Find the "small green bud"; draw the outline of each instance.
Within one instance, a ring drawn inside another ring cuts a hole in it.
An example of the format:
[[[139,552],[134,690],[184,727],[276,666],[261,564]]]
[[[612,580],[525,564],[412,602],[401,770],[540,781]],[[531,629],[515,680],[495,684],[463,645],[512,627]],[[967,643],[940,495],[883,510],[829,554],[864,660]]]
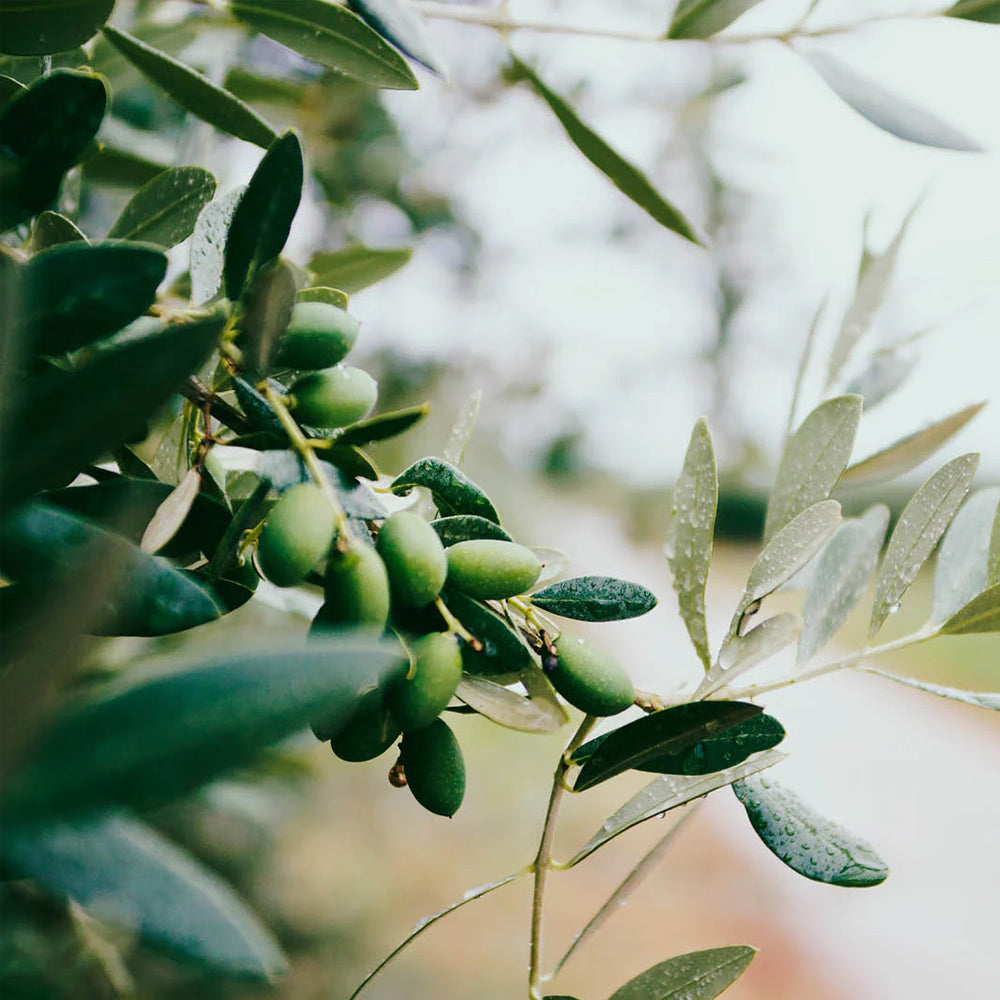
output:
[[[358,321],[342,309],[328,303],[316,301],[303,301],[294,306],[290,322],[277,348],[276,361],[277,366],[306,371],[327,368],[336,365],[346,356],[357,340],[359,325]]]
[[[541,562],[530,549],[512,542],[489,539],[475,539],[456,543],[447,549],[448,571],[447,584],[481,600],[502,599],[523,593],[535,583],[541,571]]]
[[[556,689],[569,703],[589,715],[608,716],[616,714],[631,706],[635,699],[635,691],[631,679],[617,660],[582,637],[563,632],[554,643],[557,656],[556,668],[549,673],[549,678]]]
[[[432,723],[448,704],[454,694],[462,675],[462,659],[457,636],[447,633],[434,633],[415,641],[411,647],[414,663],[413,676],[396,680],[388,690],[387,703],[392,717],[404,732],[420,729]]]
[[[414,607],[421,607],[433,601],[439,594],[447,574],[447,561],[444,549],[436,533],[427,521],[415,514],[407,511],[400,511],[387,518],[380,530],[377,542],[377,549],[383,560],[388,574],[393,600]]]
[[[439,718],[424,728],[403,735],[401,754],[408,786],[416,799],[427,810],[438,815],[451,816],[459,809],[464,797],[466,778],[464,759],[458,742],[448,725]]]
[[[278,586],[292,586],[301,582],[326,554],[332,542],[335,530],[334,512],[329,500],[319,486],[311,483],[294,485],[282,495],[272,509],[258,541],[257,554],[258,565],[266,578]]]
[[[367,372],[355,367],[339,365],[335,367],[311,372],[298,378],[289,389],[292,398],[294,415],[299,422],[316,428],[331,428],[342,427],[362,419],[370,413],[377,401],[378,391],[377,383]]]

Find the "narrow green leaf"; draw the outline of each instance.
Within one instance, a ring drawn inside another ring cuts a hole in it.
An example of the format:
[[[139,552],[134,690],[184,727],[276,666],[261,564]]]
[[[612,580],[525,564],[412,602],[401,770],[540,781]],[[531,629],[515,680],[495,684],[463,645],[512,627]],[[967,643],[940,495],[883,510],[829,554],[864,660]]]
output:
[[[193,505],[199,494],[201,483],[201,477],[197,468],[191,468],[158,507],[142,536],[139,549],[148,554],[153,554],[161,550],[176,534],[191,511]]]
[[[337,288],[319,286],[297,290],[296,297],[297,301],[320,301],[347,310],[349,302],[348,294]]]
[[[4,833],[3,859],[18,876],[31,878],[54,896],[73,900],[104,920],[136,932],[143,941],[175,956],[207,967],[217,974],[269,980],[286,967],[278,943],[227,883],[139,819],[113,813],[76,823],[39,827],[14,827]]]
[[[422,420],[429,411],[429,404],[422,404],[392,412],[378,415],[345,427],[337,438],[338,445],[363,445],[392,438],[401,434]]]
[[[236,301],[243,293],[248,281],[252,280],[257,270],[277,258],[284,246],[301,199],[304,175],[301,145],[295,133],[286,132],[272,143],[263,157],[235,209],[229,227],[225,247],[224,281],[226,294],[231,301]]]
[[[780,762],[788,755],[778,750],[770,750],[738,765],[719,772],[699,776],[663,775],[647,785],[604,822],[598,831],[570,860],[567,867],[573,867],[625,831],[652,818],[661,817],[667,812]]]
[[[78,242],[88,242],[87,238],[75,224],[65,216],[53,211],[44,211],[36,218],[29,243],[30,250],[35,253],[63,243]]]
[[[295,278],[291,266],[279,258],[270,262],[257,270],[247,288],[243,298],[242,328],[245,342],[244,353],[249,372],[262,375],[270,371],[275,348],[290,323],[296,298]]]
[[[132,190],[147,183],[169,168],[167,164],[159,162],[113,145],[103,142],[96,148],[91,148],[81,165],[84,182]]]
[[[191,11],[186,18],[164,22],[154,19],[140,18],[130,24],[130,34],[141,41],[175,58],[206,29],[206,19]],[[108,79],[113,93],[118,94],[137,86],[143,81],[143,75],[104,35],[98,35],[89,47],[91,68]]]
[[[739,702],[713,701],[684,704],[653,713],[626,724],[608,734],[599,746],[585,761],[574,784],[574,791],[583,791],[630,769],[635,769],[653,759],[684,751],[707,738],[761,713],[762,709],[752,704]]]
[[[218,618],[221,611],[207,592],[165,560],[149,555],[121,536],[66,511],[36,501],[21,508],[0,522],[0,539],[3,549],[0,559],[4,576],[36,592],[45,592],[60,580],[86,575],[92,562],[107,552],[112,553],[114,570],[108,591],[87,628],[91,633],[109,635],[162,635],[184,630]]]
[[[827,498],[846,467],[852,450],[864,401],[858,396],[841,396],[824,401],[808,415],[789,440],[780,461],[774,485],[770,494],[765,522],[764,539],[768,541],[793,518],[812,505]]]
[[[231,0],[230,7],[236,16],[257,30],[305,57],[375,87],[404,90],[417,90],[417,82],[405,60],[358,16],[342,6],[322,0]]]
[[[66,482],[87,464],[118,447],[183,385],[186,378],[202,364],[215,346],[224,321],[219,316],[196,322],[165,327],[153,335],[101,352],[77,371],[53,370],[21,382],[17,400],[7,400],[0,426],[3,432],[3,462],[4,504],[11,505],[41,488]]]
[[[473,515],[455,515],[450,517],[438,518],[431,523],[445,548],[462,541],[478,539],[490,539],[506,541],[513,541],[512,537],[496,523],[485,518]]]
[[[65,51],[81,45],[93,36],[110,15],[114,6],[114,0],[5,0],[0,15],[0,53],[17,55],[46,55]]]
[[[977,596],[943,623],[940,630],[944,634],[968,634],[994,632],[1000,631],[1000,584],[995,584]]]
[[[459,684],[456,697],[481,715],[500,726],[523,732],[546,733],[555,732],[569,721],[568,715],[555,698],[546,700],[526,697],[485,677],[465,674]],[[541,680],[548,683],[542,675]]]
[[[614,621],[634,618],[648,613],[657,604],[655,595],[645,587],[632,582],[604,576],[586,576],[560,581],[532,594],[531,599],[532,603],[543,610],[559,616],[576,620],[596,622]]]
[[[313,255],[308,266],[317,284],[331,287],[349,294],[354,294],[390,276],[410,261],[413,252],[411,248],[385,249],[373,249],[358,245],[335,251],[324,251]]]
[[[667,33],[667,38],[705,39],[724,29],[757,4],[761,0],[680,0],[675,10],[672,21]]]
[[[511,677],[516,680],[526,670],[530,670],[535,666],[535,662],[525,642],[503,616],[491,608],[460,593],[449,591],[446,596],[446,603],[449,609],[484,647],[480,652],[467,645],[463,645],[462,656],[464,669],[468,674],[487,677],[497,681]]]
[[[22,93],[27,89],[25,85],[11,76],[0,74],[0,105],[4,104],[8,101]]]
[[[904,140],[928,146],[959,151],[974,152],[982,151],[982,147],[962,132],[921,108],[914,105],[906,98],[884,87],[874,80],[859,73],[828,52],[814,50],[805,53],[805,58],[834,93],[849,106],[876,126]]]
[[[797,662],[801,664],[811,659],[838,630],[867,589],[876,567],[889,522],[889,509],[880,504],[871,507],[859,518],[846,520],[824,547],[809,585],[803,611],[803,627],[798,646]]]
[[[377,32],[402,52],[440,76],[444,76],[441,59],[427,29],[425,20],[411,5],[408,0],[347,0],[348,6]]]
[[[196,306],[204,305],[214,298],[222,285],[227,237],[234,213],[245,192],[245,187],[238,187],[203,207],[195,223],[190,244],[189,271],[191,279],[191,301]]]
[[[154,676],[105,690],[98,698],[58,713],[8,787],[3,801],[11,817],[76,814],[122,803],[143,809],[164,803],[253,758],[259,751],[304,728],[312,718],[323,718],[336,732],[348,721],[361,695],[402,675],[407,667],[399,646],[348,635],[311,642],[308,646],[257,648],[168,663]]]
[[[482,390],[474,390],[466,399],[458,413],[450,429],[449,435],[441,456],[448,462],[455,466],[460,466],[462,462],[477,421],[482,398]]]
[[[247,105],[190,67],[148,44],[109,25],[102,27],[103,35],[145,76],[160,87],[187,111],[221,131],[267,149],[276,139],[275,131]]]
[[[730,634],[722,645],[717,661],[708,672],[691,700],[699,700],[707,697],[725,684],[733,683],[737,678],[778,653],[796,640],[802,631],[802,620],[796,614],[782,613],[765,620],[742,635]]]
[[[979,454],[967,454],[952,460],[930,477],[913,496],[903,511],[890,538],[882,563],[877,584],[869,632],[869,637],[874,637],[890,613],[897,605],[948,526],[967,494],[979,463]]]
[[[399,496],[409,494],[414,487],[423,487],[430,491],[439,510],[444,515],[472,514],[480,516],[499,524],[500,520],[495,508],[484,491],[455,466],[441,459],[429,457],[417,461],[392,481],[391,491]]]
[[[867,671],[898,683],[903,684],[934,695],[979,707],[1000,711],[1000,693],[974,692],[946,687],[915,679],[896,675],[869,667]]]
[[[1000,2],[996,0],[960,0],[943,13],[947,16],[962,18],[992,24],[1000,24]]]
[[[577,149],[627,197],[663,226],[699,246],[704,244],[681,213],[663,198],[644,174],[614,150],[579,118],[574,110],[558,95],[549,89],[529,66],[512,56],[515,72],[526,79],[548,105]]]
[[[567,570],[570,564],[570,557],[561,550],[552,547],[542,546],[530,546],[531,551],[535,553],[542,565],[541,571],[534,585],[536,591],[540,589],[559,577]]]
[[[1000,509],[1000,486],[976,492],[970,496],[956,515],[943,538],[937,553],[932,603],[931,622],[942,622],[958,611],[988,586],[988,562],[991,531]]]
[[[216,182],[212,174],[200,167],[176,167],[163,172],[140,189],[127,204],[109,231],[108,237],[141,241],[169,248],[187,239],[191,234],[201,210],[214,197]]]
[[[965,408],[897,441],[885,449],[851,466],[844,472],[841,481],[853,485],[886,480],[903,474],[915,468],[934,454],[983,409],[986,403],[982,402]]]
[[[838,825],[820,816],[804,805],[794,793],[768,778],[757,776],[734,783],[733,789],[745,809],[755,831],[765,845],[788,867],[809,879],[845,887],[868,887],[880,884],[889,875],[888,868],[872,847]]]
[[[1000,509],[999,507],[993,523],[989,548],[987,581],[990,586],[1000,583]]]
[[[875,351],[865,369],[845,385],[845,392],[863,396],[865,412],[870,413],[873,408],[888,398],[903,385],[915,368],[917,359],[916,354],[900,348],[889,348]],[[845,477],[852,475],[850,467],[845,473]]]
[[[615,991],[609,1000],[711,1000],[726,990],[746,970],[756,953],[756,949],[746,946],[729,946],[679,955],[650,968]]]
[[[711,659],[706,628],[705,591],[712,555],[715,519],[718,505],[718,476],[713,444],[705,419],[701,418],[695,423],[681,472],[674,489],[665,549],[681,614],[691,640],[707,672],[711,667]]]

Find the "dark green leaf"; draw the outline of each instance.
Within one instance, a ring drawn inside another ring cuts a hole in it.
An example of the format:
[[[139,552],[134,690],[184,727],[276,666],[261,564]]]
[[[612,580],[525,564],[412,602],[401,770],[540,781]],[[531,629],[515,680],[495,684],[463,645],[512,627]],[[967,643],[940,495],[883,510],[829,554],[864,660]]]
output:
[[[570,619],[595,622],[613,621],[634,618],[648,613],[656,604],[656,596],[645,587],[632,582],[604,576],[587,576],[574,578],[555,583],[531,595],[532,603],[543,610]]]
[[[216,182],[212,174],[200,167],[176,167],[163,172],[140,189],[127,204],[109,231],[109,238],[143,241],[170,248],[191,236],[197,218],[202,209],[214,197]]]
[[[197,117],[223,132],[265,148],[269,147],[276,137],[274,130],[247,105],[211,82],[207,78],[190,67],[139,39],[106,25],[102,30],[105,37],[141,72],[165,91],[179,104]]]
[[[556,731],[568,722],[569,717],[555,697],[546,700],[525,696],[484,677],[466,674],[460,682],[455,696],[478,713],[498,725],[518,731],[538,733],[550,733]],[[540,680],[548,684],[543,675]]]
[[[40,214],[35,221],[30,240],[30,249],[35,253],[57,245],[78,241],[87,242],[87,238],[70,219],[56,212],[46,211]]]
[[[74,242],[62,244],[36,254],[25,266],[25,321],[33,348],[39,354],[58,354],[76,349],[104,338],[143,314],[155,300],[158,286],[166,274],[167,258],[156,248],[114,242],[98,243]]]
[[[867,887],[877,885],[885,880],[889,873],[885,863],[868,844],[859,840],[848,831],[813,812],[792,792],[768,778],[757,776],[734,783],[733,789],[746,811],[752,825],[764,844],[786,865],[803,876],[820,882],[847,887]]]
[[[946,687],[907,677],[903,677],[868,667],[868,672],[940,697],[961,702],[975,706],[1000,711],[1000,693],[976,692]],[[1000,630],[1000,613],[998,613],[996,627]]]
[[[761,713],[761,708],[748,703],[720,701],[707,701],[676,706],[650,714],[612,731],[583,765],[574,785],[574,791],[583,791],[628,770],[637,768],[651,760],[682,752],[715,735]]]
[[[206,20],[192,10],[185,18],[163,22],[155,19],[142,19],[132,22],[129,27],[132,36],[162,52],[175,57],[196,39],[206,29]],[[123,93],[142,83],[144,75],[106,38],[100,34],[90,46],[90,62],[93,69],[108,79],[113,93]]]
[[[338,445],[361,445],[392,438],[404,432],[424,418],[429,411],[429,404],[423,404],[396,411],[378,415],[345,427],[336,439]]]
[[[988,563],[991,532],[1000,508],[1000,486],[979,491],[971,495],[954,518],[938,549],[936,560],[932,604],[931,620],[936,622],[944,621],[957,612],[988,586]]]
[[[310,260],[309,267],[319,285],[330,286],[349,294],[358,292],[386,278],[400,269],[411,259],[413,251],[409,248],[376,250],[362,246],[353,246],[337,251],[326,251],[315,254]]]
[[[360,521],[383,520],[388,516],[388,512],[379,496],[368,485],[359,482],[346,475],[339,469],[322,462],[321,467],[336,489],[343,509],[348,516]]]
[[[244,354],[249,371],[264,375],[269,371],[274,349],[290,322],[295,301],[295,279],[291,267],[278,258],[258,269],[244,295],[242,325],[245,338]]]
[[[45,55],[64,51],[81,45],[93,36],[110,15],[114,6],[114,0],[5,0],[0,13],[0,52],[18,55]]]
[[[49,206],[57,197],[63,176],[91,144],[104,118],[108,97],[104,81],[90,74],[63,70],[58,70],[33,82],[29,88],[6,103],[0,113],[0,176],[4,195],[0,203],[0,231],[6,230],[26,220]]]
[[[945,634],[968,634],[994,632],[1000,631],[1000,584],[996,584],[980,594],[944,622],[941,627],[941,632]]]
[[[757,4],[761,0],[680,0],[675,11],[666,37],[673,38],[704,39],[722,30]]]
[[[462,541],[478,539],[492,539],[506,541],[514,541],[506,531],[493,521],[473,515],[456,515],[437,519],[431,523],[445,548]]]
[[[83,177],[86,182],[120,188],[134,189],[147,183],[169,168],[166,164],[154,161],[137,153],[103,143],[88,153],[82,164]]]
[[[12,77],[7,75],[0,75],[0,105],[4,104],[8,101],[26,90],[25,85]]]
[[[87,630],[96,634],[149,636],[168,634],[200,625],[219,617],[221,611],[209,594],[163,559],[146,554],[128,540],[72,513],[38,502],[23,507],[0,522],[0,563],[4,577],[41,592],[60,580],[86,576],[90,563],[111,552],[114,571],[110,587]]]
[[[417,461],[393,480],[391,487],[393,494],[406,495],[415,487],[424,487],[430,491],[439,510],[444,515],[473,514],[500,524],[500,519],[492,503],[484,491],[455,466],[441,459],[429,457]]]
[[[1000,2],[996,0],[960,0],[945,12],[946,16],[956,17],[993,24],[1000,24]]]
[[[200,366],[215,346],[224,321],[219,317],[168,327],[154,335],[99,353],[82,368],[71,372],[52,370],[21,383],[19,398],[2,414],[4,503],[6,507],[50,484],[62,485],[85,465],[116,448],[129,438],[132,430],[153,414],[182,386],[188,375]]]
[[[446,602],[449,609],[484,647],[480,652],[465,644],[462,650],[463,667],[468,674],[496,678],[512,676],[516,678],[522,671],[532,668],[535,664],[530,651],[521,637],[504,617],[486,605],[457,592],[449,592],[446,596]]]
[[[113,924],[123,921],[147,943],[182,958],[208,967],[218,974],[269,980],[286,966],[277,942],[227,883],[138,819],[114,813],[75,823],[40,827],[16,827],[5,832],[3,859],[18,876],[31,878],[54,896],[74,900],[95,915]]]
[[[280,421],[265,397],[252,385],[240,376],[233,378],[233,386],[237,402],[245,415],[251,429],[269,432],[287,438]]]
[[[168,801],[253,758],[259,751],[304,728],[312,718],[322,717],[336,731],[348,721],[361,695],[402,675],[407,665],[398,646],[346,635],[301,646],[230,652],[173,663],[145,679],[106,690],[98,699],[65,709],[54,720],[8,786],[4,801],[9,816],[67,815],[96,810],[118,803],[145,809]]]
[[[807,60],[826,83],[846,104],[878,127],[902,139],[924,145],[959,151],[982,151],[982,147],[960,131],[928,112],[910,103],[906,98],[883,87],[872,79],[862,75],[828,52],[816,50],[805,53]]]
[[[205,206],[199,215],[194,227],[190,248],[191,301],[195,305],[204,305],[214,298],[221,286],[225,262],[225,252],[227,236],[233,215],[245,191],[244,187],[239,187]]]
[[[333,466],[352,479],[364,478],[373,481],[378,480],[381,475],[380,471],[368,455],[359,448],[352,446],[334,446],[324,450],[326,463]]]
[[[321,0],[231,0],[230,6],[236,16],[256,29],[307,58],[373,86],[394,89],[417,90],[417,82],[404,59],[358,16],[344,7]]]
[[[224,280],[226,293],[230,300],[237,301],[258,269],[277,258],[284,246],[301,198],[304,174],[301,146],[295,133],[287,132],[272,143],[263,157],[233,213],[225,246]]]
[[[349,297],[346,293],[336,288],[320,286],[315,286],[298,290],[295,300],[304,302],[313,301],[325,302],[346,310],[349,303]]]
[[[528,66],[514,58],[513,62],[516,73],[524,77],[549,106],[578,150],[624,194],[664,227],[700,246],[702,242],[684,217],[658,193],[643,173],[622,157],[584,123],[564,100],[548,88]]]
[[[377,32],[404,53],[438,75],[444,75],[440,58],[430,37],[423,17],[405,0],[348,0],[348,6],[372,27]]]
[[[729,946],[679,955],[656,965],[637,976],[616,991],[608,1000],[711,1000],[726,990],[746,970],[756,953],[756,949],[746,946]]]

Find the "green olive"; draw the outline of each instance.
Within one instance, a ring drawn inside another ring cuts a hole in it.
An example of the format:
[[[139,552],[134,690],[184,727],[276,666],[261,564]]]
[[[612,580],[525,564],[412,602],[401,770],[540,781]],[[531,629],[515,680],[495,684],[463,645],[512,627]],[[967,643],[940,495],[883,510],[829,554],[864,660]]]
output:
[[[375,692],[371,699],[364,699],[347,724],[330,739],[332,752],[342,760],[353,762],[372,760],[384,753],[400,736],[400,729],[386,711],[382,703],[381,692]]]
[[[309,371],[330,367],[339,363],[356,343],[360,323],[344,310],[328,303],[316,301],[299,302],[294,306],[290,322],[279,344],[276,355],[276,364],[280,367]]]
[[[404,732],[420,729],[432,723],[448,704],[454,694],[462,675],[462,659],[457,636],[440,632],[423,637],[411,645],[413,660],[412,677],[398,679],[389,689],[387,699],[388,708],[394,720]]]
[[[362,419],[374,408],[378,394],[377,382],[366,372],[356,367],[339,365],[334,367],[311,372],[298,378],[290,388],[295,416],[298,421],[311,427],[324,428],[342,427]]]
[[[400,511],[387,518],[380,530],[377,542],[377,549],[383,560],[387,571],[393,600],[412,607],[421,607],[433,601],[439,594],[447,574],[447,560],[443,546],[434,530],[426,520],[409,511]]]
[[[370,625],[381,631],[385,626],[388,618],[390,602],[388,577],[382,559],[371,545],[356,541],[349,552],[332,554],[327,564],[324,588],[325,602],[316,619],[329,626],[346,625]]]
[[[416,799],[427,810],[438,815],[451,817],[458,810],[464,797],[466,776],[463,756],[457,740],[451,730],[443,720],[437,719],[425,728],[404,734],[401,746],[401,754],[408,786]]]
[[[554,687],[569,703],[589,715],[608,716],[623,711],[634,703],[635,691],[632,682],[622,666],[611,656],[581,637],[563,632],[555,642],[558,663],[549,676]]]
[[[291,586],[303,581],[308,574],[327,553],[335,532],[334,512],[329,500],[319,486],[309,483],[294,485],[282,495],[273,508],[258,541],[257,562],[264,576],[277,586]]]
[[[492,539],[476,539],[456,543],[447,549],[448,573],[447,584],[481,600],[502,599],[521,594],[535,583],[541,571],[541,562],[530,549],[512,542]]]

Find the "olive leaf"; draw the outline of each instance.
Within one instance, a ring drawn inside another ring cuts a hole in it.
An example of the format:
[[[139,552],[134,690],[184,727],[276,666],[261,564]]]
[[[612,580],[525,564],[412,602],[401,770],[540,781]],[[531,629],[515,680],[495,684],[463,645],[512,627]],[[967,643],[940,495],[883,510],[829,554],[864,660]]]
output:
[[[140,550],[148,554],[154,554],[164,547],[176,534],[189,514],[201,488],[201,477],[197,468],[191,468],[158,507],[143,534],[140,544]]]
[[[865,667],[866,671],[901,684],[941,697],[976,706],[1000,711],[1000,693],[980,692],[975,692],[946,687],[907,677],[903,677],[870,667]],[[998,628],[1000,628],[1000,612],[998,614]]]
[[[470,394],[464,402],[450,429],[449,436],[442,453],[443,458],[456,467],[461,465],[465,451],[473,433],[478,416],[482,398],[482,390],[476,390]]]
[[[796,614],[782,613],[765,620],[742,635],[730,634],[722,645],[716,662],[707,673],[692,697],[693,701],[706,698],[724,684],[728,684],[754,667],[772,657],[796,640],[802,631],[802,620]]]
[[[657,604],[655,595],[640,584],[611,577],[599,576],[586,576],[573,578],[555,583],[531,595],[531,602],[542,610],[570,619],[594,622],[616,621],[637,617],[649,612]]]
[[[529,670],[535,666],[535,662],[525,642],[506,619],[492,608],[457,591],[449,591],[445,598],[447,606],[471,634],[483,644],[483,649],[477,650],[467,643],[462,650],[463,667],[468,674],[487,677],[497,680],[508,678],[518,679],[523,671]]]
[[[705,419],[701,418],[695,423],[680,475],[675,485],[665,548],[682,617],[692,642],[707,672],[711,665],[711,656],[708,643],[705,608],[705,590],[711,562],[715,520],[718,504],[718,476],[713,444]]]
[[[827,498],[849,462],[864,400],[858,396],[840,396],[823,402],[809,414],[788,441],[781,459],[768,503],[764,533],[765,542],[769,541],[775,533],[808,507]]]
[[[423,404],[371,417],[345,427],[336,438],[338,445],[362,445],[395,437],[403,433],[426,417],[429,411],[429,404]]]
[[[863,396],[865,411],[870,413],[873,408],[885,400],[903,385],[916,366],[917,355],[900,347],[877,350],[871,357],[866,367],[845,384],[845,392]],[[842,481],[853,474],[850,466],[845,472]]]
[[[760,0],[680,0],[676,8],[666,37],[673,38],[704,39],[722,30],[760,2]]]
[[[855,485],[888,479],[901,475],[915,468],[935,453],[982,410],[987,403],[982,402],[972,405],[902,438],[886,448],[848,467],[841,478],[841,482]]]
[[[756,954],[756,949],[748,946],[729,946],[679,955],[658,964],[635,977],[613,993],[609,1000],[711,1000],[726,990],[746,969]]]
[[[103,36],[146,77],[160,87],[183,108],[220,131],[267,149],[275,141],[276,133],[252,108],[209,80],[204,75],[143,41],[109,25],[102,27]]]
[[[445,515],[471,514],[480,516],[499,524],[500,520],[495,508],[486,493],[459,469],[450,463],[438,458],[428,457],[417,461],[394,479],[391,485],[392,492],[398,495],[407,495],[415,487],[423,487],[429,490],[440,512]]]
[[[262,33],[309,59],[375,87],[406,90],[417,90],[417,82],[405,60],[359,17],[344,7],[321,0],[230,0],[230,10],[241,20]]]
[[[483,716],[504,727],[524,732],[545,733],[555,732],[569,721],[568,715],[555,698],[544,699],[524,696],[487,678],[465,673],[455,693],[457,698]],[[548,685],[547,679],[537,671],[541,680]]]
[[[792,792],[769,778],[758,776],[737,781],[732,787],[737,797],[746,810],[752,826],[764,844],[788,867],[809,879],[845,887],[868,887],[880,884],[889,875],[888,868],[872,847],[843,828],[812,811]]]
[[[313,273],[316,284],[328,286],[349,294],[358,292],[388,277],[403,267],[411,259],[413,251],[409,248],[387,249],[373,249],[362,246],[351,246],[338,251],[321,251],[310,258],[308,269]]]
[[[951,616],[941,625],[940,630],[943,634],[970,634],[1000,631],[1000,584],[996,584],[984,591]]]
[[[17,55],[44,55],[63,52],[81,45],[92,37],[111,14],[115,0],[8,0],[0,11],[0,53]]]
[[[142,241],[168,248],[186,240],[191,234],[201,210],[214,197],[216,182],[212,174],[200,167],[176,167],[165,171],[143,186],[127,204],[109,230],[108,238]]]
[[[1000,508],[998,508],[993,524],[989,546],[987,581],[989,585],[1000,584]]]
[[[248,368],[251,372],[266,374],[270,369],[275,348],[290,323],[296,299],[295,279],[291,266],[279,258],[257,269],[244,294],[242,326],[246,342],[245,355]]]
[[[548,88],[532,69],[512,55],[513,68],[516,74],[525,79],[549,106],[577,149],[627,197],[664,227],[699,246],[704,245],[691,225],[676,208],[666,201],[653,186],[645,175],[613,149],[580,119],[574,110],[558,95]]]
[[[987,23],[1000,24],[1000,2],[996,0],[960,0],[944,12],[945,16],[957,17]]]
[[[464,541],[478,539],[491,539],[505,541],[513,541],[510,535],[496,523],[485,518],[473,515],[455,515],[450,517],[438,518],[431,523],[445,547]]]
[[[424,18],[412,7],[408,0],[348,0],[348,6],[376,31],[402,52],[440,76],[444,76],[441,59],[428,32]]]
[[[307,288],[299,289],[296,294],[296,301],[301,302],[317,301],[333,305],[344,310],[348,308],[349,296],[340,289],[322,286],[316,286]]]
[[[979,463],[979,454],[966,454],[949,462],[930,477],[916,492],[904,509],[889,540],[878,577],[868,637],[873,638],[907,590],[961,505],[970,487]]]
[[[1,854],[6,865],[20,877],[30,877],[53,896],[73,900],[113,924],[123,920],[145,943],[222,975],[247,977],[268,981],[287,966],[277,942],[228,884],[144,822],[125,814],[111,813],[97,817],[54,825],[7,828]]]
[[[195,223],[189,250],[189,271],[191,279],[191,301],[195,306],[207,304],[221,288],[225,262],[225,251],[228,231],[235,211],[246,189],[241,186],[210,202],[202,209]]]
[[[65,243],[76,242],[89,242],[83,232],[67,217],[57,212],[51,211],[44,211],[36,217],[29,242],[29,248],[34,253]]]

